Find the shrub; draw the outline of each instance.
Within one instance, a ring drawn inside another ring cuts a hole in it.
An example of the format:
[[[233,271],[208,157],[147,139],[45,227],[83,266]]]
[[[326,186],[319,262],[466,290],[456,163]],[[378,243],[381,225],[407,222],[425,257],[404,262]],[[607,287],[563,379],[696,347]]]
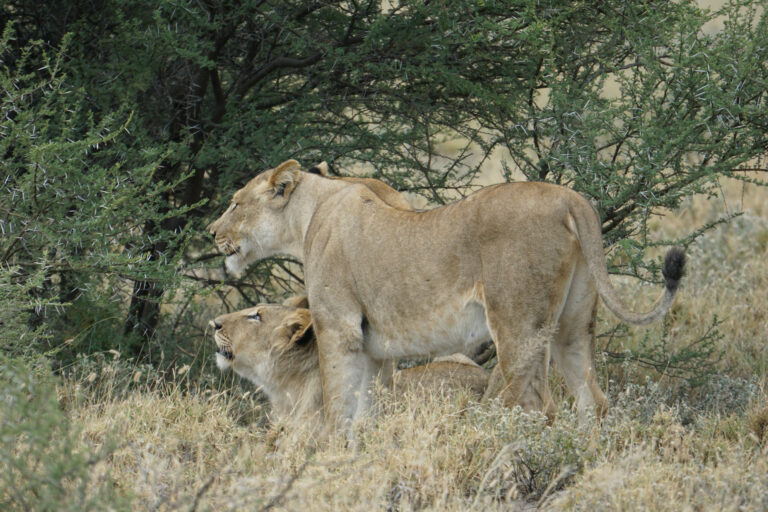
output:
[[[118,492],[104,464],[116,444],[108,443],[97,449],[89,446],[81,441],[79,427],[71,422],[59,406],[52,376],[43,367],[30,365],[21,360],[4,357],[0,360],[0,437],[2,444],[0,451],[0,463],[4,469],[0,474],[0,508],[10,511],[49,510],[53,511],[114,510],[129,510],[130,499]]]

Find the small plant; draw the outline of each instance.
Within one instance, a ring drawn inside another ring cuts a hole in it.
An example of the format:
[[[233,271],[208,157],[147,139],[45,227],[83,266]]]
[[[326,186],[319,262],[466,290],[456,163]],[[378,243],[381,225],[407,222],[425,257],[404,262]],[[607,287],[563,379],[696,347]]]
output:
[[[29,365],[18,359],[3,358],[0,362],[0,384],[2,395],[0,402],[0,437],[3,441],[0,451],[0,464],[4,468],[0,475],[0,509],[7,511],[54,510],[58,511],[113,510],[129,510],[129,498],[118,493],[104,464],[114,446],[108,444],[97,450],[81,442],[79,428],[70,421],[59,406],[51,375],[42,368]]]
[[[670,336],[670,324],[668,318],[664,321],[661,335],[657,337],[645,332],[636,348],[616,349],[615,342],[628,335],[627,326],[620,324],[601,337],[608,337],[602,350],[608,362],[621,363],[632,363],[644,368],[652,370],[659,374],[683,380],[691,387],[697,387],[703,384],[715,373],[717,364],[723,355],[717,344],[724,338],[717,328],[722,323],[715,316],[705,332],[682,347],[674,347]]]
[[[762,405],[764,406],[753,409],[748,415],[748,425],[756,441],[762,446],[763,446],[768,436],[768,406]]]
[[[505,503],[521,500],[529,502],[544,499],[569,483],[574,475],[580,472],[588,455],[587,431],[578,426],[575,413],[562,409],[553,423],[548,425],[544,415],[523,413],[519,408],[510,411],[500,403],[495,403],[490,411],[477,409],[478,421],[490,428],[487,441],[493,443],[487,450],[481,450],[479,446],[473,450],[478,453],[483,453],[482,471],[476,474],[472,493],[476,495],[476,503],[488,498]]]

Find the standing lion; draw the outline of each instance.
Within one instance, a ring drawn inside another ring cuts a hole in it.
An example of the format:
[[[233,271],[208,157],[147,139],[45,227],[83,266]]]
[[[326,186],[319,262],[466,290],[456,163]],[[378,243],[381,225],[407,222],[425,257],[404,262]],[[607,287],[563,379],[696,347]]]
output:
[[[510,183],[487,187],[455,203],[426,211],[409,211],[391,207],[367,187],[304,172],[293,159],[258,175],[234,195],[230,208],[209,227],[231,270],[237,271],[252,262],[282,253],[304,260],[305,279],[318,345],[326,427],[344,427],[368,408],[369,386],[384,359],[464,352],[476,343],[492,337],[499,359],[484,397],[502,396],[505,403],[552,414],[553,408],[547,377],[550,356],[559,367],[581,415],[607,407],[607,400],[596,380],[594,368],[594,327],[598,297],[624,322],[643,325],[661,318],[671,305],[684,269],[685,255],[680,249],[671,249],[664,262],[665,289],[656,305],[647,313],[634,313],[622,305],[609,280],[597,212],[581,195],[565,187],[543,183]]]

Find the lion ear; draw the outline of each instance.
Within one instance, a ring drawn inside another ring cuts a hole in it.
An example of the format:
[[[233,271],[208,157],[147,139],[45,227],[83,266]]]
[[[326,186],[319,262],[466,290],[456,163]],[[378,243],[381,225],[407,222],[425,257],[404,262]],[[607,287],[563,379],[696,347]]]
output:
[[[277,166],[273,171],[269,179],[269,185],[273,192],[273,197],[288,197],[295,186],[299,178],[300,164],[295,160],[291,159],[284,162]]]
[[[305,347],[311,344],[315,339],[310,311],[306,309],[301,308],[288,315],[279,328],[280,336],[285,344],[283,348],[286,350],[296,347]]]
[[[302,294],[300,295],[296,295],[288,298],[283,301],[283,305],[289,307],[309,309],[309,305],[308,298],[306,294]]]
[[[324,161],[310,168],[307,172],[325,177],[329,176],[328,175],[328,163]]]

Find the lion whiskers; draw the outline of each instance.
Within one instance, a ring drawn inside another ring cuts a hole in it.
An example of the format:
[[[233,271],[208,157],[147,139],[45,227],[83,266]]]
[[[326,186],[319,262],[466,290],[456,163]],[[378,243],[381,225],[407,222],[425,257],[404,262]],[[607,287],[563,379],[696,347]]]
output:
[[[225,261],[227,271],[236,276],[240,276],[247,267],[249,262],[261,259],[266,256],[266,254],[260,241],[256,240],[243,240],[240,246],[235,248],[227,257]],[[257,253],[254,258],[253,253]]]
[[[222,370],[226,370],[230,368],[232,364],[233,357],[231,340],[228,339],[223,333],[215,332],[214,335],[214,339],[217,345],[216,360],[217,367]]]

